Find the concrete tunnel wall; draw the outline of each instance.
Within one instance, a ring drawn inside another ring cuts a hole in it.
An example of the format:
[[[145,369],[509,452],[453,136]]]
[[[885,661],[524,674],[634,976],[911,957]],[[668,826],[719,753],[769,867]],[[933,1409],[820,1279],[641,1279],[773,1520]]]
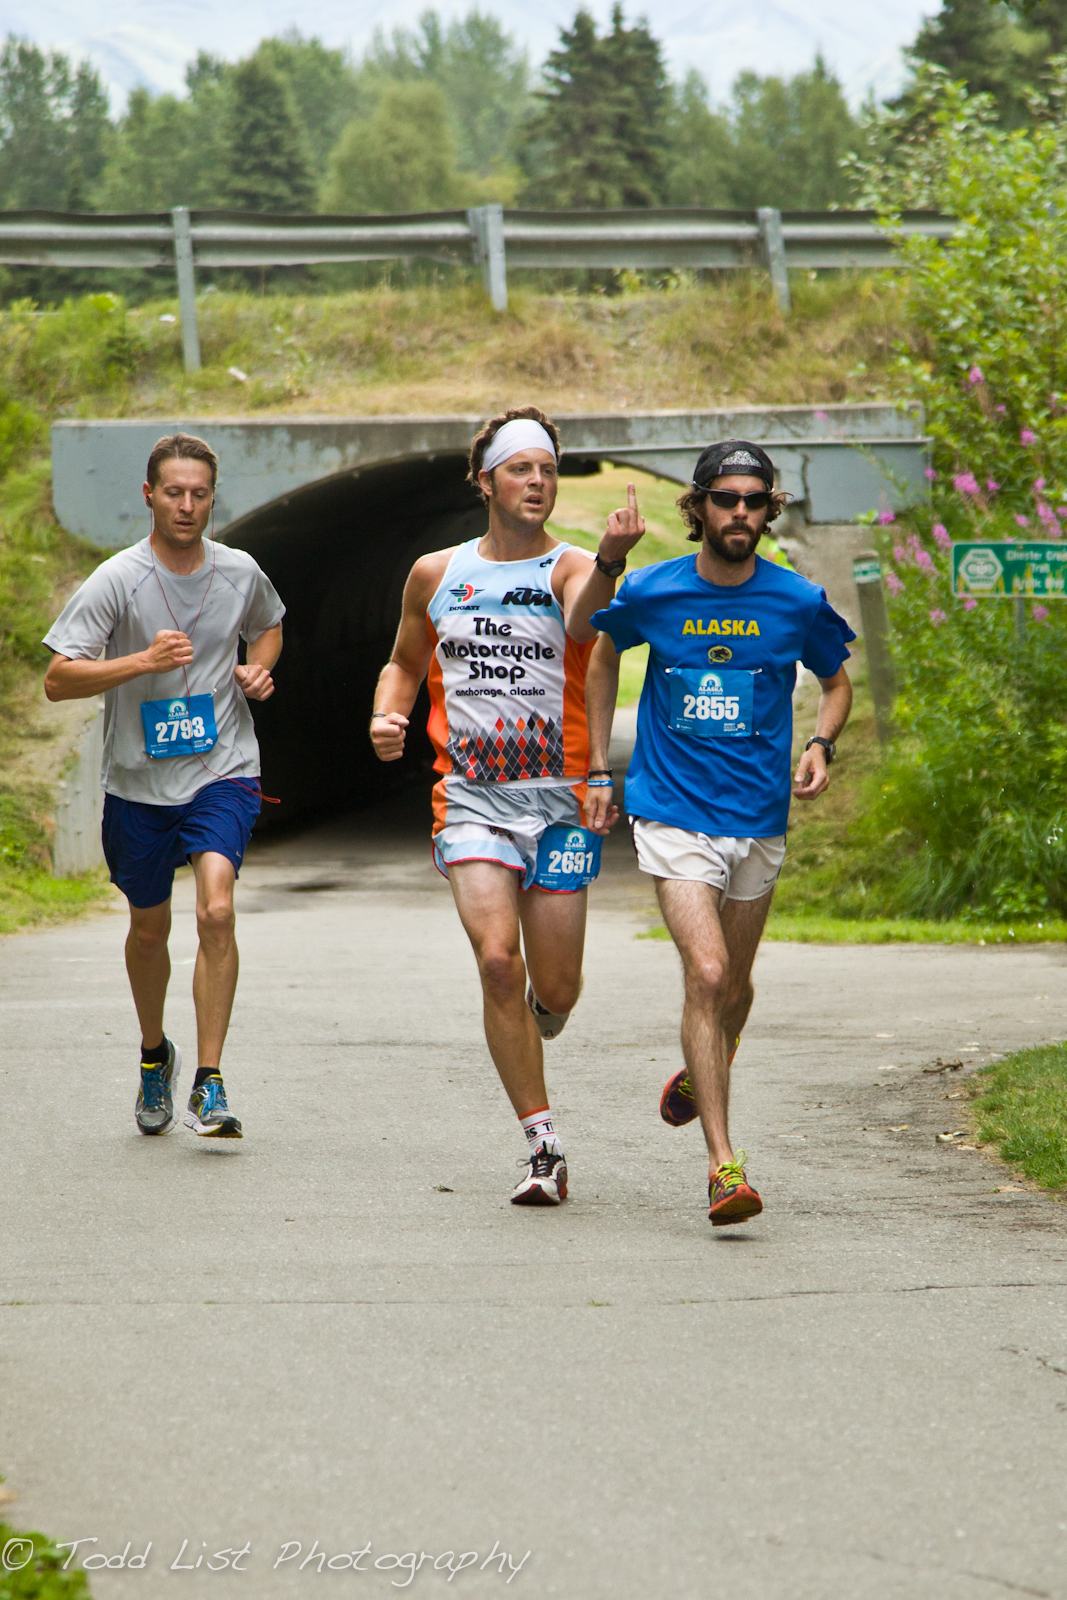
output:
[[[252,707],[262,752],[264,792],[279,798],[280,806],[265,806],[260,826],[305,814],[356,808],[382,796],[417,770],[428,768],[433,754],[425,730],[428,713],[425,685],[420,694],[404,759],[385,765],[375,759],[366,731],[377,676],[391,650],[401,609],[403,587],[412,563],[422,554],[483,534],[488,516],[475,491],[465,481],[467,460],[459,455],[391,463],[312,484],[239,520],[226,531],[226,542],[252,554],[277,588],[286,607],[283,654],[275,672],[276,696]]]

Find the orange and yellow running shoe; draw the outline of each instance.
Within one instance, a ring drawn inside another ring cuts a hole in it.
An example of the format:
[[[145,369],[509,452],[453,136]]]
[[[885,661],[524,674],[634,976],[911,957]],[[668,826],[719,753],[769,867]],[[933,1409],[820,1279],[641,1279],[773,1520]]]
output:
[[[716,1168],[709,1181],[709,1218],[714,1227],[741,1223],[761,1213],[763,1208],[760,1196],[748,1183],[744,1167],[745,1150],[738,1150],[734,1160],[722,1163]]]
[[[687,1069],[683,1068],[670,1079],[662,1091],[660,1103],[660,1115],[665,1122],[676,1127],[685,1125],[698,1117],[698,1109]],[[728,1059],[728,1064],[732,1066],[739,1044],[738,1036]]]

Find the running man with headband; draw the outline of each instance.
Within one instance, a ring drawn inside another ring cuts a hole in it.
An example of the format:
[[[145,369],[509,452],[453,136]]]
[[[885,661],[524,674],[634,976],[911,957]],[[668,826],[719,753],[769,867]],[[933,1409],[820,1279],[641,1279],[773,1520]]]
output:
[[[567,638],[564,620],[594,565],[592,558],[544,531],[556,499],[560,446],[556,427],[537,407],[506,411],[485,424],[472,443],[468,475],[489,508],[486,536],[419,558],[409,575],[393,657],[381,673],[369,731],[376,752],[383,762],[400,758],[420,683],[428,675],[431,712],[428,729],[442,777],[433,792],[435,862],[448,879],[480,970],[487,1046],[527,1138],[526,1171],[510,1198],[517,1205],[557,1205],[567,1194],[567,1166],[545,1087],[542,1040],[558,1037],[580,993],[586,912],[586,887],[599,870],[600,840],[581,826],[587,783],[611,785],[608,773],[589,773],[584,683],[592,641],[580,646]]]
[[[835,743],[851,709],[847,643],[855,637],[818,586],[756,554],[761,535],[787,499],[774,488],[774,464],[759,444],[733,439],[707,448],[697,460],[691,489],[677,503],[698,553],[647,567],[631,575],[613,599],[614,580],[641,534],[633,492],[629,507],[612,515],[598,553],[598,567],[568,619],[573,638],[582,642],[601,630],[589,670],[587,691],[592,761],[603,761],[610,735],[622,651],[647,641],[650,649],[625,793],[640,869],[652,876],[665,922],[682,959],[685,989],[682,1030],[683,1066],[661,1092],[660,1115],[675,1128],[700,1118],[709,1154],[709,1217],[714,1226],[740,1223],[762,1211],[762,1201],[746,1177],[744,1151],[733,1151],[728,1126],[730,1063],[753,1000],[751,970],[784,856],[789,807],[793,693],[798,659],[819,679],[822,689],[816,727],[800,759],[791,793],[807,801],[826,791]],[[587,808],[591,828],[606,833],[618,816],[608,791],[597,790]]]
[[[45,679],[45,694],[54,701],[105,696],[103,845],[112,878],[131,905],[126,964],[142,1036],[140,1087],[135,1106],[136,1125],[144,1135],[166,1134],[177,1124],[174,1096],[182,1052],[163,1032],[164,1006],[170,973],[171,892],[175,867],[193,863],[199,945],[193,976],[199,1063],[184,1121],[199,1137],[240,1138],[241,1124],[228,1107],[220,1066],[238,975],[233,888],[261,804],[259,751],[247,700],[266,700],[274,691],[271,671],[281,652],[283,607],[274,588],[250,554],[204,539],[213,507],[219,461],[208,444],[181,432],[159,440],[149,458],[142,494],[152,516],[149,537],[103,562],[72,597],[44,640],[54,654]],[[247,642],[247,665],[237,665],[239,640]]]

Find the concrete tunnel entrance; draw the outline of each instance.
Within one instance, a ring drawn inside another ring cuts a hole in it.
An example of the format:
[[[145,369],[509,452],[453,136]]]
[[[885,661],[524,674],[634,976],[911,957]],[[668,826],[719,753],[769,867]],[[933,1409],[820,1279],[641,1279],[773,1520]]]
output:
[[[275,673],[276,694],[270,701],[252,706],[262,752],[264,793],[276,796],[282,804],[264,807],[259,827],[310,814],[355,809],[379,799],[419,771],[429,772],[433,752],[425,731],[429,708],[424,685],[415,708],[405,756],[400,762],[383,765],[374,756],[366,732],[377,677],[393,646],[407,573],[418,556],[483,534],[488,516],[476,492],[466,483],[467,457],[456,454],[392,462],[312,483],[239,519],[225,531],[225,542],[250,552],[272,580],[286,606],[284,651]],[[600,470],[596,461],[570,458],[564,464],[566,476],[585,476]]]

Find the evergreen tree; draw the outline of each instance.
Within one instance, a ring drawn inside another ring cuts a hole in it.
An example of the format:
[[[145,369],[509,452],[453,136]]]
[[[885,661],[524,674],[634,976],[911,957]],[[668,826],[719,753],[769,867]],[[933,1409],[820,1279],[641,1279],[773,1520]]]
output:
[[[5,209],[39,208],[60,209],[86,209],[105,162],[110,131],[106,98],[94,70],[84,63],[73,70],[69,59],[60,52],[45,53],[29,42],[9,35],[0,54],[0,204]]]
[[[282,36],[261,41],[253,57],[279,76],[287,85],[296,111],[305,132],[312,169],[316,177],[320,177],[343,129],[360,108],[356,73],[342,50],[329,49],[316,38],[305,39],[294,29]]]
[[[427,82],[392,83],[382,94],[370,118],[352,119],[331,156],[320,196],[321,209],[334,212],[399,212],[444,209],[476,203],[481,197],[474,178],[458,173],[444,94],[437,85]]]
[[[1065,29],[1063,0],[1044,0],[1030,15],[1036,25],[1040,15],[1050,23],[1050,32],[1042,32],[1040,26],[1021,26],[1003,0],[943,0],[941,12],[924,22],[914,42],[905,53],[914,66],[926,63],[942,68],[953,80],[966,82],[970,94],[989,93],[996,102],[1000,120],[1010,127],[1029,121],[1025,92],[1039,85],[1043,65],[1053,45],[1053,33],[1063,49]],[[907,113],[911,102],[908,88],[892,106]]]
[[[600,38],[591,14],[580,9],[570,30],[561,30],[560,48],[550,54],[543,73],[544,87],[536,92],[542,106],[529,122],[525,164],[531,178],[525,195],[534,203],[570,207],[646,206],[660,203],[666,181],[668,131],[671,97],[659,45],[644,23],[624,28],[621,5],[614,5],[609,33]]]
[[[98,189],[98,207],[103,210],[167,210],[176,205],[206,208],[227,204],[223,187],[229,163],[228,136],[231,67],[201,52],[185,74],[190,93],[184,100],[168,94],[153,98],[145,88],[134,89],[113,138],[113,148]]]
[[[298,211],[311,209],[313,193],[306,137],[284,80],[255,55],[234,69],[227,123],[228,167],[223,188],[229,205],[252,211]]]

